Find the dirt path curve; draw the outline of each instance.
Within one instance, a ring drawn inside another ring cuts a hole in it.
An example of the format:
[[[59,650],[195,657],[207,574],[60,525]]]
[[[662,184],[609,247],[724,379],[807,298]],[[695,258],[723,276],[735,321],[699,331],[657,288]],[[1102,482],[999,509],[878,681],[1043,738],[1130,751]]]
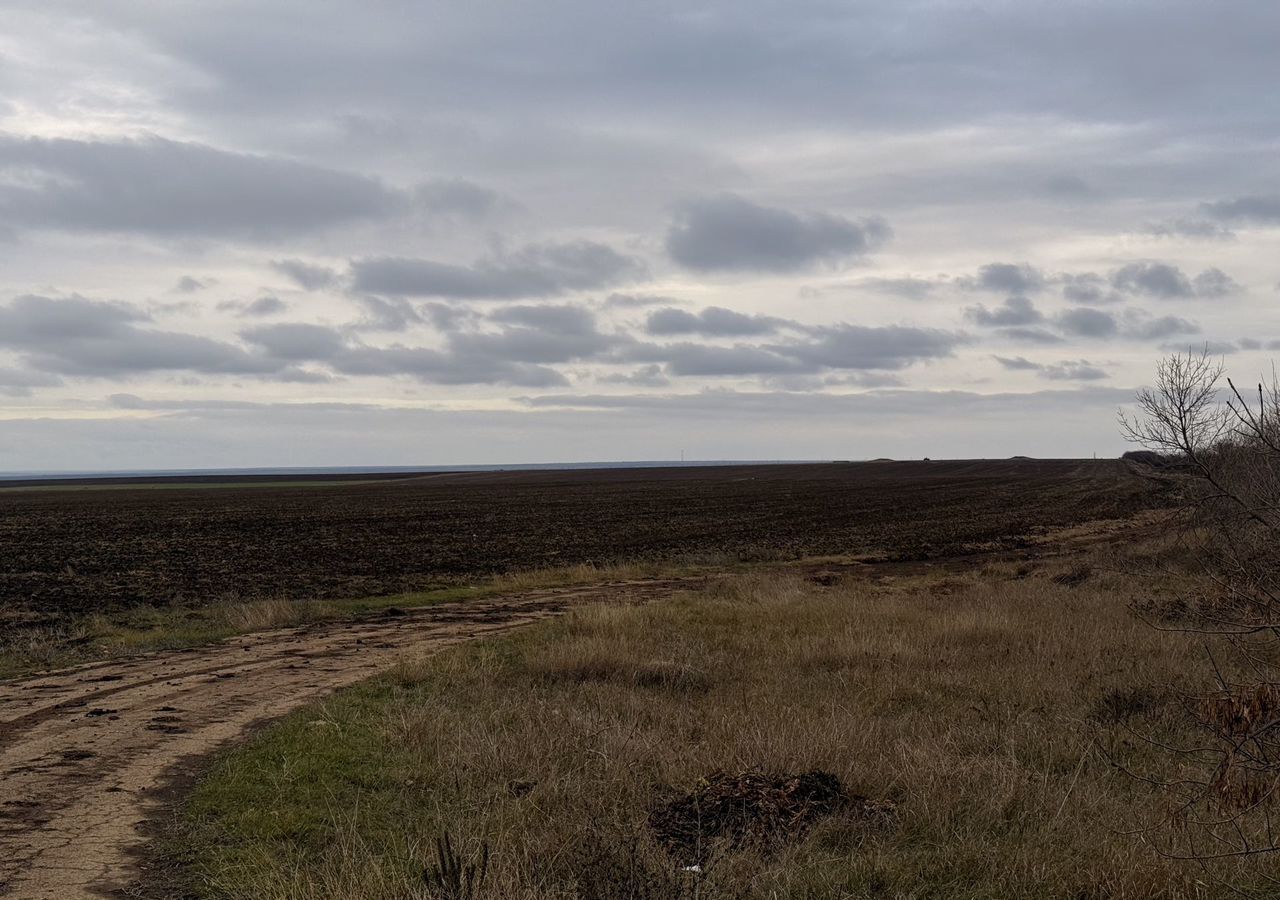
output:
[[[0,683],[0,896],[36,900],[113,896],[138,876],[132,854],[145,840],[143,826],[162,810],[162,787],[201,757],[258,724],[384,669],[406,653],[432,652],[470,639],[499,634],[563,612],[568,606],[594,602],[641,602],[695,587],[697,578],[603,583],[438,605],[351,623],[315,625],[248,635],[206,648],[151,653]]]

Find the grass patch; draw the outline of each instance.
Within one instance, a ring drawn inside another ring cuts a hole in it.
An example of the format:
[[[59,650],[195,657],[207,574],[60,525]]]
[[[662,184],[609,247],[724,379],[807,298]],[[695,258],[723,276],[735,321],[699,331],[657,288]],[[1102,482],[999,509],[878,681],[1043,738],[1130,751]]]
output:
[[[448,896],[435,880],[443,870],[485,872],[467,896],[522,900],[644,898],[1073,898],[1200,898],[1224,896],[1195,869],[1158,857],[1137,838],[1119,833],[1153,813],[1146,789],[1113,766],[1159,767],[1164,756],[1129,729],[1172,740],[1188,735],[1169,686],[1188,685],[1187,644],[1137,622],[1125,608],[1136,585],[1097,565],[1089,578],[1052,580],[1054,572],[1017,570],[818,585],[784,574],[745,576],[701,594],[642,607],[584,609],[521,633],[402,663],[395,671],[292,716],[219,759],[189,800],[172,852],[186,861],[187,890],[202,897],[384,900]],[[687,872],[652,831],[653,812],[674,797],[704,797],[710,784],[788,784],[778,773],[815,773],[837,780],[844,795],[866,799],[859,811],[838,803],[785,840],[733,843],[697,848],[704,872]],[[450,866],[439,864],[441,835],[449,835]]]
[[[313,623],[354,619],[396,607],[410,608],[555,587],[567,587],[612,579],[656,577],[668,570],[661,565],[636,564],[608,566],[582,565],[505,574],[471,584],[454,585],[413,593],[353,599],[307,600],[280,598],[245,601],[220,601],[198,606],[133,607],[113,612],[0,630],[0,679],[92,661],[156,650],[185,648],[208,644],[242,634]]]

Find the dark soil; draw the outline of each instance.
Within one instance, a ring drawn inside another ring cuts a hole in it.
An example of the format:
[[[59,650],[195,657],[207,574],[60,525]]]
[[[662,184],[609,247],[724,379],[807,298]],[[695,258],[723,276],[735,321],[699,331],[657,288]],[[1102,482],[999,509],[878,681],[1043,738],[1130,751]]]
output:
[[[976,550],[1015,547],[1030,533],[1094,519],[1123,517],[1159,501],[1154,487],[1115,461],[1014,460],[464,473],[346,484],[166,489],[138,486],[96,490],[0,489],[0,628],[61,616],[167,604],[195,606],[222,599],[363,597],[419,590],[504,571],[636,559],[680,560],[692,557],[773,560],[816,555],[877,554],[894,559],[928,559]]]
[[[759,772],[727,773],[717,772],[705,778],[690,792],[654,806],[647,821],[657,841],[682,865],[705,864],[717,850],[750,848],[766,852],[799,839],[820,819],[842,813],[864,816],[888,814],[889,805],[847,794],[836,775],[818,770],[806,773],[769,775]]]

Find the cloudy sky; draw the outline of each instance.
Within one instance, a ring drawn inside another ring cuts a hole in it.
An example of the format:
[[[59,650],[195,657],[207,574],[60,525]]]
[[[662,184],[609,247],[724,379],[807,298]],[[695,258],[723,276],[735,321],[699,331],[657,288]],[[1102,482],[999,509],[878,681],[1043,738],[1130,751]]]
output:
[[[829,458],[1118,454],[1115,413],[1169,349],[1208,346],[1247,380],[1280,354],[1280,139],[1280,3],[1149,0],[597,2],[238,0],[4,0],[0,45],[0,470],[288,465],[435,464],[688,458]]]

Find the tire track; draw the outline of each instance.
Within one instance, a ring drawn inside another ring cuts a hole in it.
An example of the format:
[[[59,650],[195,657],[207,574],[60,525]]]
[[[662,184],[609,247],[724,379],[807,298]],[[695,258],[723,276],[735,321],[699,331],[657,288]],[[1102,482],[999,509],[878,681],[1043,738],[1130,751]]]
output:
[[[575,605],[599,602],[642,602],[697,587],[702,579],[678,578],[538,590],[483,600],[459,601],[356,622],[306,626],[247,635],[195,650],[167,651],[87,665],[0,684],[0,896],[41,900],[112,896],[138,877],[133,853],[145,840],[143,826],[161,811],[162,786],[196,759],[243,735],[247,729],[386,669],[407,654],[433,653],[465,641],[501,634],[558,614]]]

